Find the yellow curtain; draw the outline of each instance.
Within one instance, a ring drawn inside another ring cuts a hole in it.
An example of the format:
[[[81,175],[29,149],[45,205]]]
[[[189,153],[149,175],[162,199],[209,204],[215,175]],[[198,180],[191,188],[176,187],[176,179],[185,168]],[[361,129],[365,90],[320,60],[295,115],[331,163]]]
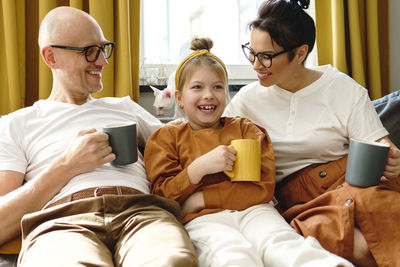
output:
[[[368,89],[371,99],[376,99],[385,95],[390,92],[389,47],[389,0],[315,0],[317,38],[318,60],[320,65],[327,64],[331,64],[343,72],[349,75],[359,83]]]
[[[139,44],[140,22],[140,0],[28,0],[0,0],[0,114],[6,114],[26,106],[32,105],[36,100],[47,98],[51,92],[52,84],[51,72],[41,58],[37,42],[38,29],[41,21],[47,12],[58,6],[71,6],[85,11],[95,18],[103,30],[105,36],[108,40],[116,42],[114,53],[109,61],[109,65],[104,69],[102,81],[104,86],[102,91],[93,96],[97,97],[114,96],[120,97],[129,95],[134,101],[139,102]]]

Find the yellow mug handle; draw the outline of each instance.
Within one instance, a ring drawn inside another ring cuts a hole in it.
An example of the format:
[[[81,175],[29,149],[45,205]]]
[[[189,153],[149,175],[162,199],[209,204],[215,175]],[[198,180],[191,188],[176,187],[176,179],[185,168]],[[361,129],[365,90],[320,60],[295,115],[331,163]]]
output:
[[[234,170],[232,167],[232,171],[223,170],[225,171],[223,171],[228,177],[233,178],[234,176]],[[227,147],[233,148],[234,150],[234,148],[231,144]],[[234,168],[234,165],[233,166]]]

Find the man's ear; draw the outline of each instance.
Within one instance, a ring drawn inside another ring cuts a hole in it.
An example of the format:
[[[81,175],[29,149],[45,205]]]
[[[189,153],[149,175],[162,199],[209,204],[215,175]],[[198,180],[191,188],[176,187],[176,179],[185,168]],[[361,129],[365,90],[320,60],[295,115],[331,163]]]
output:
[[[297,48],[296,58],[297,56],[297,62],[300,64],[304,61],[307,55],[308,51],[309,48],[307,44],[304,44]]]
[[[46,47],[42,48],[41,53],[42,57],[47,65],[51,68],[54,69],[58,67],[56,61],[53,50],[54,49],[49,46],[44,46]]]

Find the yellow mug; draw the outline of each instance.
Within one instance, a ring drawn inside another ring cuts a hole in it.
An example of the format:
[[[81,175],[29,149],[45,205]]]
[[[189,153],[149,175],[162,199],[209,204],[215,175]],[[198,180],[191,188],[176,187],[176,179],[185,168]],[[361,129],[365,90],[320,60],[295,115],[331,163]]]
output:
[[[232,182],[235,181],[260,181],[261,177],[261,146],[258,140],[252,139],[235,139],[237,140],[232,140],[229,146],[236,150],[236,160],[234,163],[232,171],[224,171],[225,174],[230,177]]]

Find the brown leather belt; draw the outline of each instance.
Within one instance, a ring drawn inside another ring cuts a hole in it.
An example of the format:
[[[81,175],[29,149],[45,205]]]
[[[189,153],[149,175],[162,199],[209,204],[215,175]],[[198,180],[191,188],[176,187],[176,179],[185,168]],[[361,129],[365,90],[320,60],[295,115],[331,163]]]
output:
[[[112,187],[105,186],[103,187],[90,188],[83,190],[79,191],[72,194],[64,197],[50,204],[47,208],[51,207],[68,202],[76,200],[88,198],[93,197],[98,197],[104,195],[126,195],[139,194],[143,194],[143,193],[135,189],[127,187],[119,186],[112,186]]]

